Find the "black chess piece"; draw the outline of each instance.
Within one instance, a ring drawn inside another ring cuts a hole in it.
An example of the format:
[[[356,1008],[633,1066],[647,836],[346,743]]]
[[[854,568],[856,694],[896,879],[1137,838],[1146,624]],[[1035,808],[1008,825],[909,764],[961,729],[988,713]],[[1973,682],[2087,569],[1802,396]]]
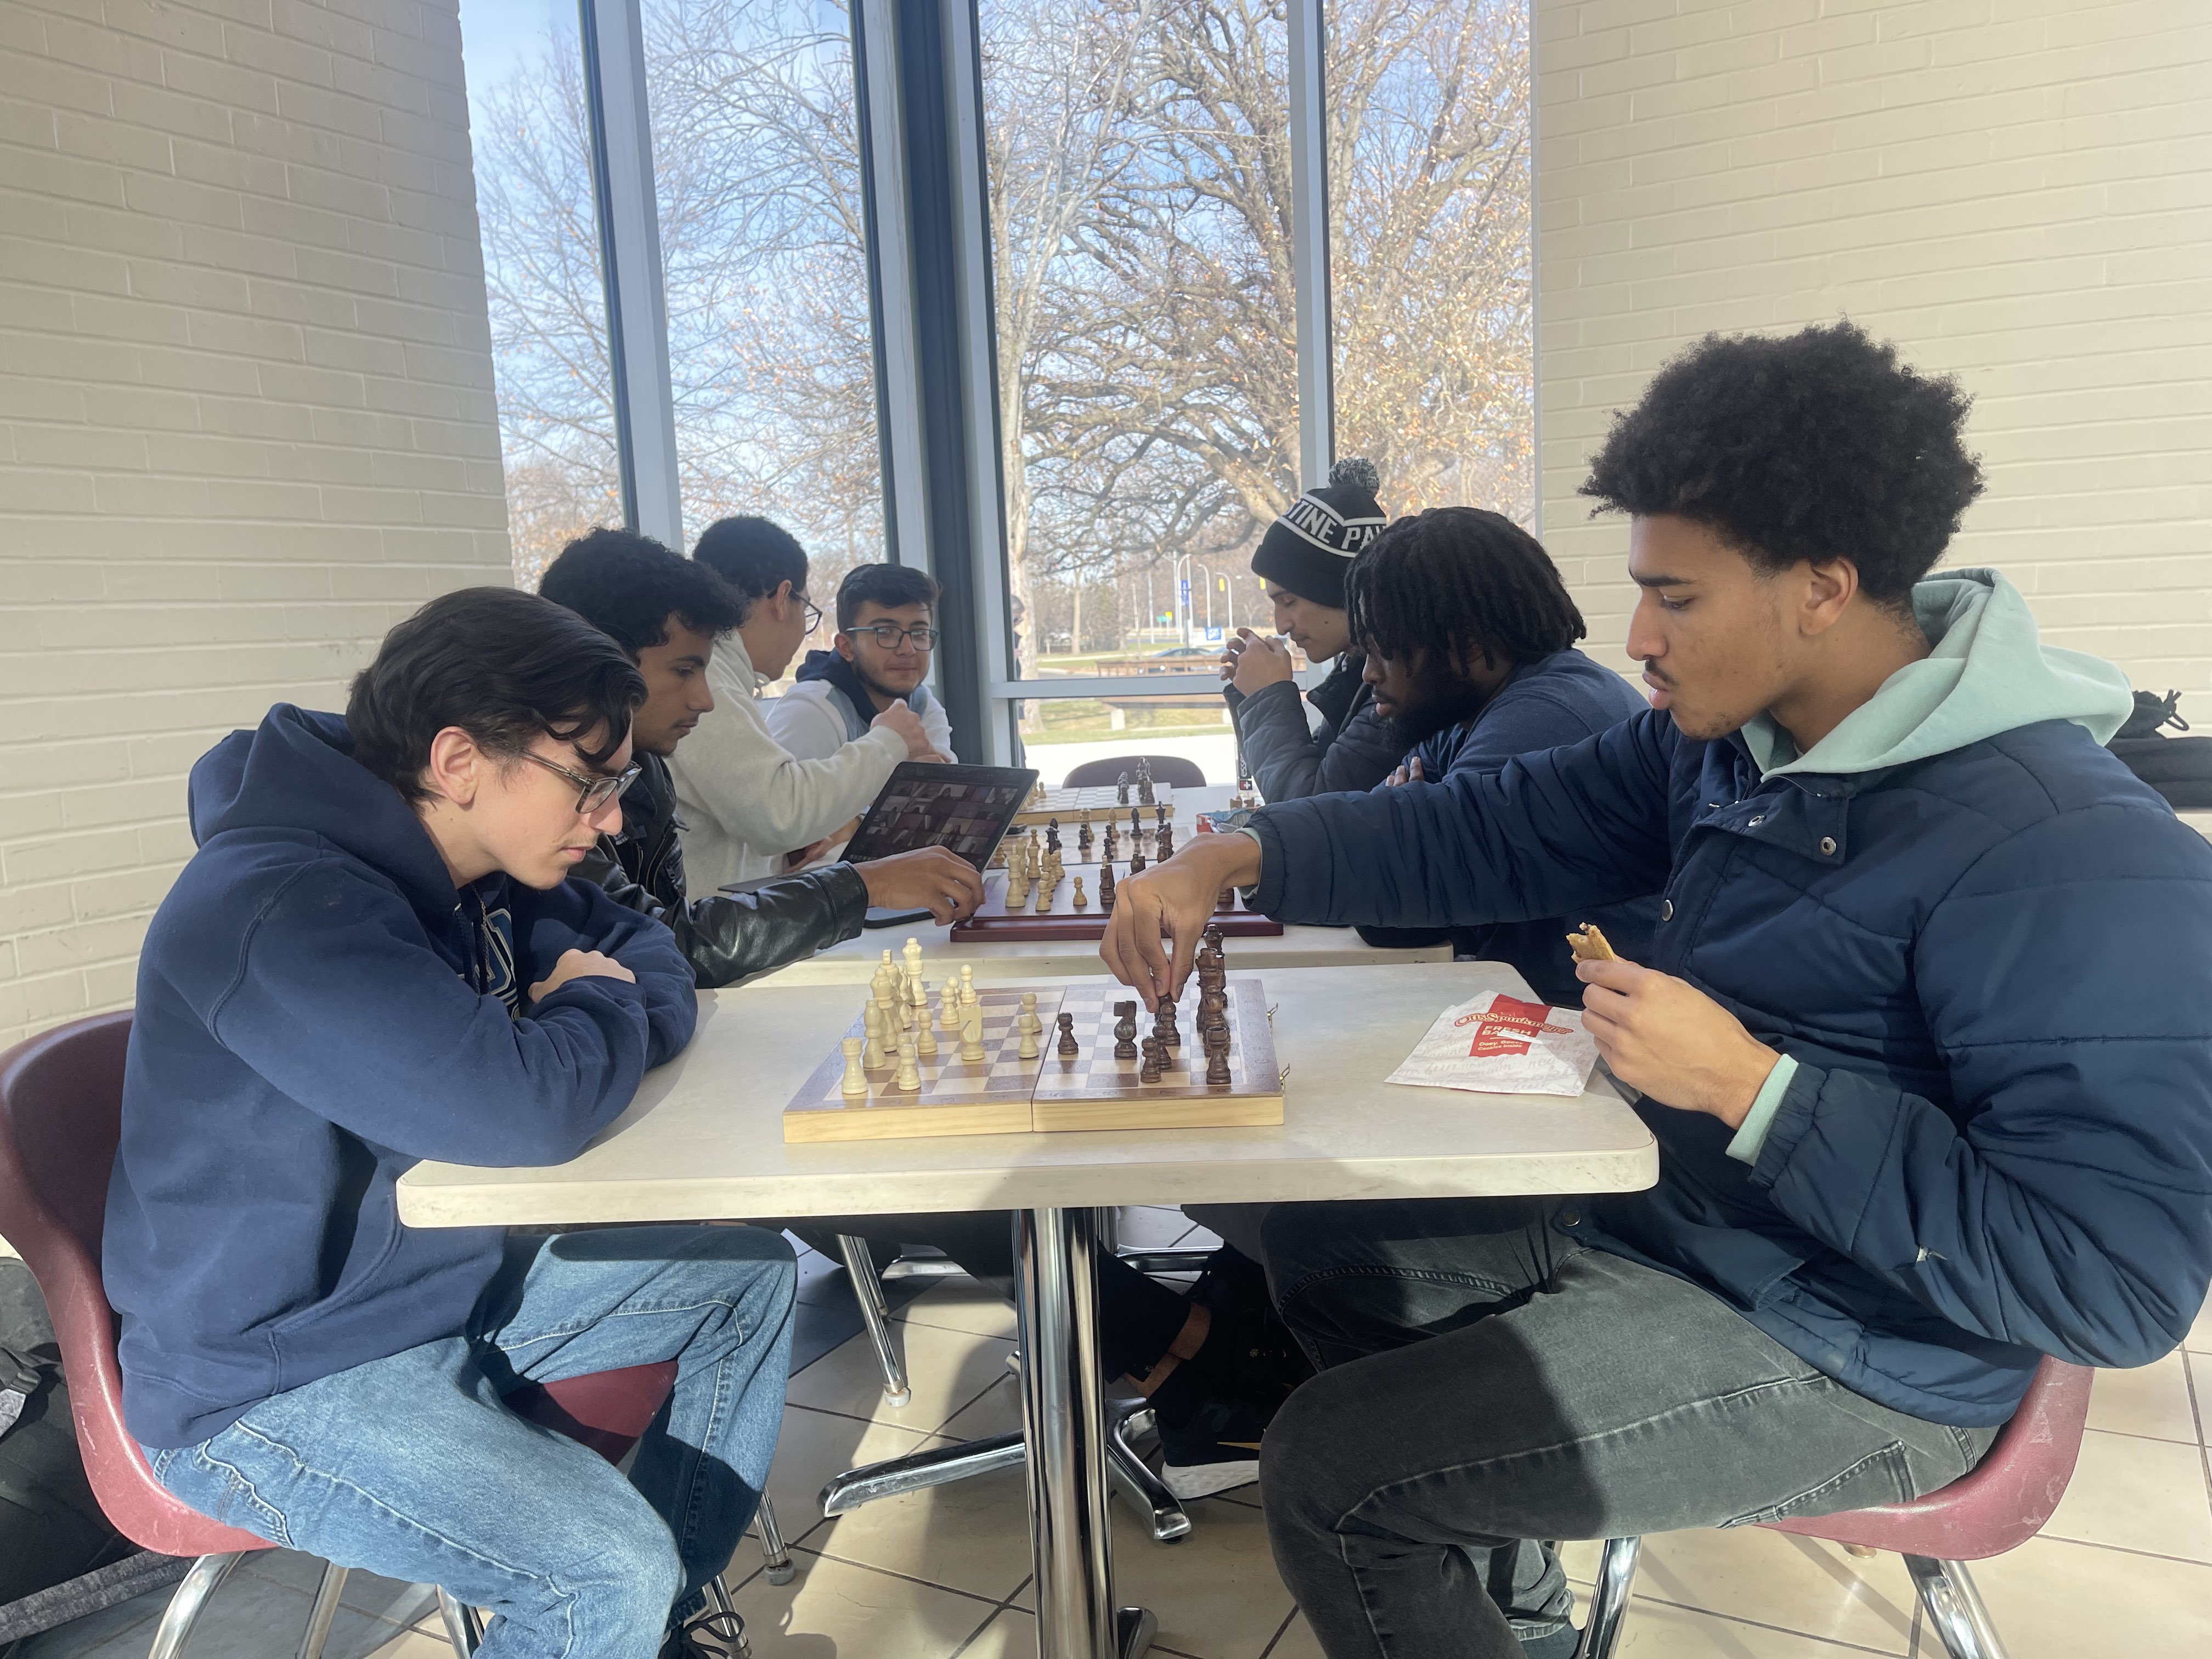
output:
[[[1148,866],[1145,856],[1140,851],[1133,855],[1129,862],[1129,873],[1133,876],[1142,872]]]
[[[1143,1056],[1139,1075],[1139,1083],[1151,1084],[1160,1081],[1164,1060],[1163,1043],[1156,1037],[1146,1037],[1142,1042]]]
[[[1164,825],[1158,831],[1157,857],[1164,861],[1171,857],[1174,852],[1173,833],[1171,826]]]
[[[1116,798],[1117,805],[1129,805],[1130,775],[1125,769],[1118,775],[1116,783],[1117,794]]]
[[[1094,838],[1092,829],[1089,822],[1085,821],[1079,827],[1078,843],[1079,851],[1087,856],[1091,848]]]
[[[1155,819],[1157,826],[1163,829],[1168,828],[1170,822],[1170,811],[1168,806],[1163,803],[1155,805]]]
[[[1225,1085],[1233,1082],[1229,1058],[1231,1044],[1230,1034],[1224,1024],[1206,1033],[1205,1042],[1207,1062],[1206,1079],[1208,1085]]]
[[[1145,834],[1139,808],[1132,806],[1129,825],[1129,831],[1133,842],[1141,842]]]
[[[1057,1018],[1058,1032],[1057,1052],[1060,1056],[1077,1056],[1079,1053],[1079,1046],[1073,1030],[1073,1014],[1061,1012]]]
[[[1105,830],[1102,854],[1103,859],[1109,863],[1118,856],[1117,833],[1116,827],[1110,821]]]
[[[1116,1002],[1114,1008],[1118,1018],[1113,1030],[1115,1040],[1114,1056],[1118,1059],[1137,1059],[1139,1052],[1135,1040],[1137,1033],[1135,1013],[1138,1004],[1133,1000]]]
[[[1155,804],[1154,784],[1148,759],[1139,757],[1137,765],[1137,781],[1139,801],[1146,805]]]
[[[1200,1005],[1196,1023],[1202,1042],[1214,1029],[1226,1030],[1225,1009],[1226,1004],[1225,991],[1218,987],[1202,984]]]
[[[1204,945],[1218,957],[1222,955],[1224,937],[1218,926],[1209,925],[1205,928],[1202,937]]]
[[[1110,916],[1114,909],[1115,892],[1115,881],[1112,865],[1109,861],[1103,866],[1098,884],[1098,895],[1103,914]]]
[[[1180,1048],[1181,1035],[1176,1024],[1176,1004],[1173,998],[1163,996],[1158,1003],[1154,1034],[1166,1049],[1174,1050]]]

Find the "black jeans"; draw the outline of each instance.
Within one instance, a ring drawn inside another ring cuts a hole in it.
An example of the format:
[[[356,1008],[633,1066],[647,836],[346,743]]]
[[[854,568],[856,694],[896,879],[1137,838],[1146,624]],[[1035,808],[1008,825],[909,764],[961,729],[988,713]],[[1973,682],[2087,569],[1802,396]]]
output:
[[[1519,1642],[1554,1632],[1569,1619],[1572,1598],[1547,1540],[1606,1538],[1834,1512],[1914,1498],[1959,1478],[1985,1452],[1996,1431],[1938,1425],[1856,1395],[1774,1342],[1707,1291],[1563,1237],[1549,1223],[1565,1200],[1420,1200],[1275,1207],[1262,1224],[1267,1264],[1284,1316],[1323,1371],[1290,1397],[1265,1438],[1261,1484],[1276,1563],[1329,1659],[1518,1659]]]

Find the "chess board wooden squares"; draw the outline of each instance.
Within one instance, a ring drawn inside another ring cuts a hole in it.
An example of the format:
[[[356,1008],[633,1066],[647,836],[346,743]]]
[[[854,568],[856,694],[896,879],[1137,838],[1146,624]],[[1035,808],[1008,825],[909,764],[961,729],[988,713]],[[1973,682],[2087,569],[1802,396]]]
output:
[[[983,1061],[961,1061],[959,1035],[939,1025],[939,999],[931,997],[930,1013],[938,1053],[919,1059],[921,1089],[904,1091],[896,1088],[896,1063],[865,1072],[870,1088],[866,1097],[843,1096],[844,1058],[837,1045],[801,1087],[782,1115],[787,1143],[1028,1132],[1031,1127],[1031,1095],[1040,1060],[1018,1058],[1020,988],[977,988],[982,1014]],[[1048,1048],[1057,993],[1048,991],[1039,998],[1040,1054]],[[865,1036],[864,1016],[856,1018],[843,1035]]]
[[[984,878],[985,897],[975,915],[953,925],[949,936],[955,940],[990,939],[1024,942],[1103,939],[1108,920],[1098,894],[1099,865],[1068,861],[1054,890],[1051,910],[1040,913],[1034,908],[1037,884],[1031,884],[1029,903],[1015,910],[1006,902],[1009,873],[1000,868],[986,872]],[[1227,938],[1278,937],[1285,932],[1282,923],[1240,908],[1233,893],[1229,906],[1217,908],[1212,922]],[[1073,907],[1073,883],[1079,877],[1083,881],[1088,903],[1079,911]],[[1127,860],[1117,860],[1114,866],[1117,883],[1127,876]]]
[[[1153,803],[1141,804],[1133,779],[1127,804],[1117,803],[1117,787],[1109,785],[1075,788],[1056,787],[1045,789],[1042,802],[1024,805],[1012,820],[1016,826],[1043,825],[1056,816],[1060,821],[1064,840],[1073,840],[1084,809],[1092,811],[1094,832],[1102,833],[1106,819],[1117,812],[1126,836],[1129,811],[1134,807],[1141,811],[1148,826],[1152,821],[1156,806],[1166,806],[1173,817],[1174,794],[1171,786],[1155,781]]]
[[[1181,1047],[1170,1052],[1158,1083],[1140,1083],[1140,1060],[1114,1056],[1115,1003],[1134,1000],[1128,988],[1109,983],[1071,986],[1056,1012],[1073,1013],[1080,1054],[1072,1058],[1057,1054],[1057,1032],[1050,1030],[1035,1086],[1032,1127],[1040,1131],[1276,1125],[1284,1121],[1284,1099],[1262,988],[1258,979],[1232,975],[1226,981],[1231,1083],[1223,1086],[1206,1084],[1206,1058],[1194,1026],[1199,997],[1194,976],[1177,1009]],[[1154,1018],[1138,1002],[1138,1042],[1152,1033]]]

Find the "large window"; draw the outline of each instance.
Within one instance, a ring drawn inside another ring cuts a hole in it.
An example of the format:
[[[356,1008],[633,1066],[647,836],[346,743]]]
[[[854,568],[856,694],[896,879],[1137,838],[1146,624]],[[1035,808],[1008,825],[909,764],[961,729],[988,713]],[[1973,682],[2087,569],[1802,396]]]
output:
[[[1385,508],[1395,515],[1444,504],[1480,505],[1532,524],[1534,501],[1530,105],[1528,0],[1333,0],[1328,9],[1327,97],[1337,450],[1376,461]]]
[[[995,296],[1008,570],[1022,678],[1118,676],[1206,665],[1224,629],[1264,618],[1264,603],[1246,565],[1258,533],[1297,493],[1298,419],[1294,297],[1291,285],[1286,33],[1281,9],[1261,0],[982,0],[980,9],[986,153]],[[1127,749],[1139,733],[1203,738],[1209,777],[1228,775],[1230,745],[1218,696],[1144,702],[1032,702],[1022,732],[1034,764],[1061,769],[1038,750],[1063,743]]]
[[[516,580],[532,588],[546,562],[581,528],[621,520],[614,406],[577,10],[573,0],[462,0],[461,19],[502,458]]]
[[[883,558],[883,515],[850,20],[844,6],[807,0],[644,0],[642,11],[684,517],[690,535],[727,514],[759,513],[786,525],[809,550],[813,592],[827,597],[847,568]]]

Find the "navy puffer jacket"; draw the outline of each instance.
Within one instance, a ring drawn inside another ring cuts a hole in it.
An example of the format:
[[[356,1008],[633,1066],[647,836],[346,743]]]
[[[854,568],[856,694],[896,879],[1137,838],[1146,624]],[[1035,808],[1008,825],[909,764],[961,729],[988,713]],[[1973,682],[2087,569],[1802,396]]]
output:
[[[1939,1423],[1986,1426],[2009,1417],[2042,1353],[2097,1366],[2141,1366],[2174,1347],[2203,1304],[2212,1269],[2212,848],[2075,723],[2045,720],[1897,768],[1847,776],[1760,774],[1741,738],[1694,742],[1654,711],[1572,747],[1525,756],[1490,775],[1267,808],[1254,822],[1264,854],[1256,908],[1295,923],[1471,925],[1565,914],[1658,890],[1665,899],[1649,965],[1686,978],[1800,1064],[1753,1165],[1724,1156],[1732,1132],[1717,1119],[1646,1100],[1638,1109],[1662,1147],[1657,1186],[1573,1210],[1587,1242],[1705,1285],[1806,1361],[1874,1401]]]

